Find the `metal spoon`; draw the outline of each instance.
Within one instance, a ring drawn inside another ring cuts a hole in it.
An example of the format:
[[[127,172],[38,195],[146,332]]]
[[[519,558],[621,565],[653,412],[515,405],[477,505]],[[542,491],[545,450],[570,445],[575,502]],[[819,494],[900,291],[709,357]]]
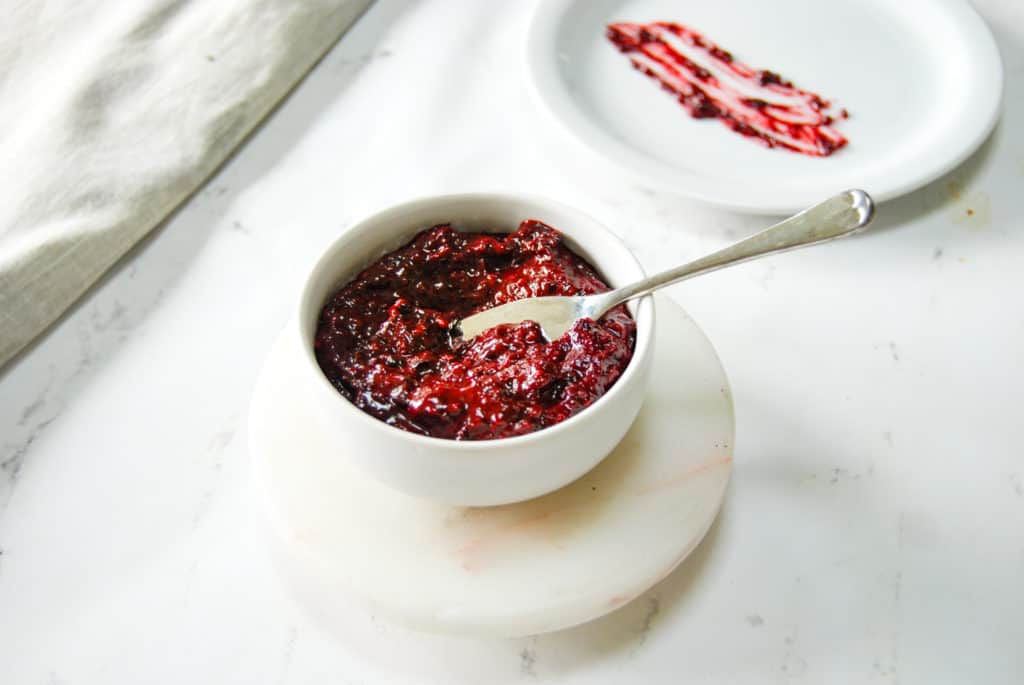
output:
[[[596,320],[617,305],[688,278],[767,255],[839,238],[860,231],[872,220],[874,208],[870,196],[862,190],[849,190],[830,198],[746,239],[689,263],[608,292],[584,296],[551,296],[523,299],[485,310],[463,319],[452,328],[468,340],[494,326],[530,320],[538,322],[548,340],[556,340],[571,328],[577,319],[587,317]]]

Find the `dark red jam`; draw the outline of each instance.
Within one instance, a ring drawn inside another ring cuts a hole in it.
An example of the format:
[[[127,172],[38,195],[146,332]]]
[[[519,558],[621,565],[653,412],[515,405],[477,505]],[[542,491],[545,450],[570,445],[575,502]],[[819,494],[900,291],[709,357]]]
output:
[[[512,234],[462,233],[445,224],[422,231],[409,244],[380,258],[332,296],[321,311],[314,346],[320,367],[334,386],[360,409],[393,426],[423,435],[460,440],[482,440],[523,435],[566,420],[595,401],[613,386],[632,357],[636,325],[624,306],[614,309],[599,320],[581,319],[561,338],[548,342],[535,322],[497,326],[468,341],[451,336],[452,323],[475,312],[507,302],[535,296],[589,294],[609,290],[593,267],[567,247],[558,231],[540,222],[527,220]]]
[[[635,68],[656,80],[695,118],[717,118],[734,131],[771,147],[777,147],[812,156],[826,157],[843,147],[849,142],[832,124],[848,117],[846,109],[835,112],[831,102],[812,92],[796,88],[791,82],[771,71],[754,69],[736,60],[731,53],[719,47],[691,29],[676,23],[656,22],[651,24],[617,23],[608,26],[607,38],[628,56]]]

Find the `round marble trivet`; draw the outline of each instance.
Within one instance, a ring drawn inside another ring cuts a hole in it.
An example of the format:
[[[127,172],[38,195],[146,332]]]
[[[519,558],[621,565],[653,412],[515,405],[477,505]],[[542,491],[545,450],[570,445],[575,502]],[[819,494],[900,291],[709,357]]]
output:
[[[734,429],[733,409],[726,376],[709,341],[682,309],[664,297],[658,298],[654,365],[649,395],[633,427],[612,454],[583,478],[549,495],[517,504],[483,508],[454,507],[413,498],[380,485],[348,462],[344,451],[361,449],[359,444],[329,444],[312,419],[299,368],[298,339],[287,331],[276,341],[261,373],[250,408],[249,439],[256,493],[265,507],[285,577],[304,586],[296,590],[320,603],[358,599],[369,611],[421,629],[482,635],[520,636],[556,630],[594,619],[632,600],[670,573],[699,543],[718,512],[730,474]]]

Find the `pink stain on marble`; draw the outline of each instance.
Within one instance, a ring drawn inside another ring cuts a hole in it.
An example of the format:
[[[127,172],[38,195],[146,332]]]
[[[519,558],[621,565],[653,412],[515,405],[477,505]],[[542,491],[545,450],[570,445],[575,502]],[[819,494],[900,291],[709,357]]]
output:
[[[635,598],[633,595],[616,595],[611,598],[608,602],[608,606],[612,607],[616,607],[621,606],[631,601]]]
[[[513,535],[519,534],[532,528],[548,520],[555,511],[543,511],[524,519],[499,526],[487,534],[481,535],[471,540],[456,551],[456,555],[463,559],[462,566],[466,571],[473,572],[479,570],[482,555],[485,550],[501,540]]]
[[[454,551],[454,556],[461,560],[462,569],[470,573],[475,573],[480,571],[488,551],[516,536],[522,536],[544,530],[545,524],[549,524],[556,515],[574,508],[570,503],[565,505],[537,512],[521,512],[521,517],[517,520],[507,521],[494,524],[489,530],[473,537]],[[689,467],[682,471],[659,481],[638,487],[633,493],[641,496],[675,487],[690,479],[712,471],[719,467],[726,466],[732,461],[732,455],[718,455],[698,465]],[[609,600],[609,606],[616,606],[632,600],[633,596],[616,596]],[[666,576],[678,563],[678,559],[665,571]],[[510,505],[516,507],[522,505]]]
[[[732,460],[732,455],[720,455],[698,465],[688,468],[681,472],[662,480],[639,487],[635,493],[643,495],[675,487],[690,479],[711,471],[721,466],[728,465]]]

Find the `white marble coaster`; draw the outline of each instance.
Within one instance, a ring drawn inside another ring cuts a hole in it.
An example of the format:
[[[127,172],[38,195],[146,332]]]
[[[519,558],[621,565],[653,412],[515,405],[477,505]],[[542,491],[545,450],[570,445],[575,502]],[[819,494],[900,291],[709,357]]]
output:
[[[666,298],[658,298],[654,365],[650,393],[633,427],[616,450],[595,469],[567,487],[533,501],[488,508],[453,507],[412,498],[381,485],[350,465],[338,448],[327,443],[310,416],[296,366],[295,339],[285,332],[276,342],[261,373],[250,408],[249,440],[256,490],[268,514],[277,548],[291,582],[302,582],[301,594],[323,602],[359,600],[372,612],[420,629],[481,635],[519,636],[556,630],[594,619],[632,600],[670,573],[696,547],[717,514],[730,475],[734,428],[733,408],[725,374],[708,340],[683,310]]]

